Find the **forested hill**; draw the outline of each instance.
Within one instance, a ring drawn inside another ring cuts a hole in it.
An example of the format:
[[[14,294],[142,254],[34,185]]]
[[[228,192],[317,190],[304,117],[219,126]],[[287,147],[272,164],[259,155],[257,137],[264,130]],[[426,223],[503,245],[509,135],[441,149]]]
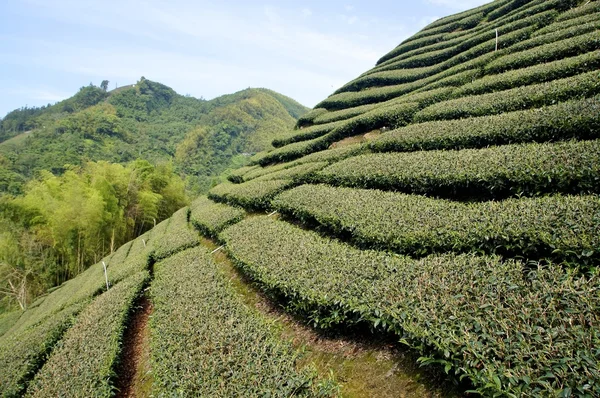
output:
[[[151,229],[98,261],[84,272],[18,311],[7,312],[0,317],[0,395],[109,397],[133,391],[138,396],[265,397],[437,397],[600,398],[600,113],[600,0],[496,0],[471,10],[437,20],[384,55],[375,67],[343,86],[271,142],[275,148],[253,156],[250,164],[229,173],[228,179]],[[96,106],[115,107],[115,118],[146,126],[155,111],[127,106],[132,115],[118,116],[121,103],[138,96],[134,91]],[[201,128],[188,135],[174,155],[186,159],[206,137]],[[167,123],[185,123],[185,111]],[[129,360],[139,350],[139,362]],[[414,370],[428,367],[429,375]]]
[[[86,161],[106,160],[115,163],[123,163],[142,158],[154,164],[174,160],[176,171],[186,177],[188,186],[194,192],[208,189],[213,179],[229,167],[243,165],[249,155],[272,147],[271,142],[283,130],[289,129],[308,109],[291,99],[268,89],[248,89],[208,101],[180,95],[167,86],[142,78],[138,83],[108,92],[102,88],[91,85],[83,88],[72,97],[54,105],[38,108],[22,108],[9,113],[0,122],[0,192],[20,194],[24,184],[42,169],[57,174],[63,173],[69,165],[79,165]]]

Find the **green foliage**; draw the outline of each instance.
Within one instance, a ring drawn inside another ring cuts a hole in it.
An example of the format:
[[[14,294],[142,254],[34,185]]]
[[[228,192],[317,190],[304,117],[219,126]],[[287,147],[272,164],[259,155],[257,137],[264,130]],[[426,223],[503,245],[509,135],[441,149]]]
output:
[[[175,160],[179,169],[189,176],[191,180],[196,182],[195,190],[205,192],[210,188],[212,181],[211,176],[216,176],[225,171],[236,155],[243,153],[253,153],[263,150],[272,148],[271,142],[284,131],[290,129],[294,124],[295,120],[278,100],[267,92],[248,90],[244,92],[236,93],[229,103],[214,109],[202,117],[198,127],[188,132],[186,136],[179,144],[175,152]]]
[[[230,173],[227,177],[228,180],[234,183],[239,183],[243,182],[244,178],[245,175],[248,174],[254,170],[255,170],[260,167],[256,165],[252,166],[246,166],[236,169]]]
[[[483,396],[522,395],[541,397],[564,395],[593,396],[600,393],[600,379],[596,362],[598,334],[595,326],[600,320],[597,309],[600,304],[598,275],[588,278],[564,271],[558,266],[538,267],[524,274],[522,263],[510,261],[503,262],[496,256],[453,255],[433,256],[419,260],[373,251],[362,251],[279,221],[264,217],[255,217],[234,225],[222,233],[228,251],[241,269],[271,295],[285,301],[288,309],[305,317],[314,326],[325,329],[365,322],[376,329],[395,333],[401,341],[422,352],[421,363],[441,363],[445,368],[471,380]]]
[[[265,153],[254,159],[254,164],[258,164],[262,166],[266,166],[270,164],[281,162],[286,162],[294,160],[311,153],[325,150],[336,140],[332,137],[332,133],[325,134],[326,135],[305,141],[296,142],[274,150]]]
[[[563,0],[545,1],[536,2],[542,4],[519,11],[517,18],[510,20],[504,19],[492,24],[487,23],[483,26],[451,39],[446,38],[439,43],[415,50],[390,58],[390,61],[379,64],[377,66],[385,66],[393,64],[399,69],[420,67],[427,66],[442,62],[468,49],[495,38],[495,27],[501,28],[503,34],[528,26],[544,26],[553,21],[558,14],[552,9]],[[468,17],[468,21],[479,23],[483,16],[482,12]]]
[[[0,336],[4,335],[18,320],[22,314],[22,311],[14,311],[10,312],[7,312],[0,314]]]
[[[477,58],[495,50],[496,40],[494,36],[494,38],[472,47],[465,48],[464,50],[445,61],[434,65],[436,72],[440,72],[446,69]],[[509,48],[516,44],[528,40],[537,25],[530,26],[519,23],[515,23],[515,30],[506,33],[502,36],[502,40],[498,44],[499,50]],[[379,71],[403,69],[403,60],[392,62],[388,64],[377,67],[372,71]],[[540,20],[541,24],[549,23],[556,16],[556,12],[552,11],[548,11],[542,15],[532,17],[532,20]]]
[[[243,209],[220,203],[216,203],[204,196],[199,196],[190,206],[190,220],[194,227],[202,234],[208,237],[217,238],[219,232],[229,226],[242,220],[246,214]]]
[[[500,73],[507,70],[523,68],[529,66],[557,60],[572,56],[586,53],[597,49],[600,45],[600,38],[596,31],[584,34],[587,30],[583,30],[578,27],[557,32],[554,37],[549,38],[548,35],[539,36],[532,39],[521,46],[512,48],[503,56],[493,61],[486,65],[485,70],[486,74]],[[591,30],[596,30],[596,27],[592,27]]]
[[[414,124],[390,132],[376,138],[368,144],[369,148],[378,152],[386,152],[390,151],[403,152],[422,150],[479,148],[491,145],[499,145],[522,142],[540,142],[564,140],[573,138],[584,139],[600,138],[600,122],[597,116],[600,112],[600,98],[596,97],[580,100],[574,100],[544,107],[487,116],[475,117],[464,119],[436,121]]]
[[[564,12],[557,18],[557,22],[560,22],[576,18],[593,13],[600,12],[600,3],[595,0],[594,1],[588,2]]]
[[[67,132],[79,135],[84,139],[89,139],[99,141],[105,136],[118,137],[126,141],[128,140],[120,120],[117,116],[116,110],[112,105],[104,103],[89,108],[60,120],[57,124],[56,131],[59,135]]]
[[[148,273],[144,271],[128,278],[97,298],[79,314],[75,323],[65,334],[58,347],[54,350],[42,368],[36,375],[28,389],[27,396],[38,397],[61,396],[112,397],[115,391],[112,381],[115,376],[115,366],[121,350],[122,337],[125,327],[125,322],[136,298],[149,277]]]
[[[296,126],[298,128],[310,125],[312,124],[314,119],[320,115],[324,114],[327,110],[323,108],[316,108],[301,116],[298,120]]]
[[[263,166],[277,162],[285,162],[290,161],[311,153],[320,151],[325,149],[335,142],[350,136],[361,135],[383,127],[390,128],[394,128],[408,124],[419,108],[419,103],[414,102],[400,103],[378,108],[342,122],[335,122],[337,126],[328,133],[319,137],[309,140],[292,143],[267,153],[254,161]],[[432,96],[436,98],[450,93],[436,92],[432,93],[424,93],[420,95],[426,98]]]
[[[550,105],[571,99],[590,97],[600,93],[600,73],[595,71],[561,79],[528,86],[522,86],[507,90],[484,94],[457,98],[433,104],[417,113],[413,119],[417,122],[448,119],[456,119],[469,117],[490,115],[519,110]]]
[[[248,210],[264,210],[269,208],[271,199],[277,194],[294,184],[291,180],[279,180],[257,181],[253,180],[239,184],[223,183],[211,189],[208,194],[208,198],[214,201],[228,203],[232,205],[240,206]]]
[[[600,8],[597,2],[589,4],[591,5],[595,5],[596,9],[596,13],[592,14],[585,14],[577,17],[566,19],[561,18],[568,13],[564,13],[559,16],[555,22],[543,28],[536,31],[532,36],[532,38],[544,35],[549,33],[562,31],[563,33],[567,29],[572,27],[585,25],[592,24],[597,21],[600,16],[597,12],[600,12]]]
[[[157,239],[152,236],[153,246],[153,250],[152,257],[156,260],[167,258],[178,252],[199,245],[199,236],[188,221],[189,210],[187,207],[179,210],[173,214],[167,228],[161,238]]]
[[[335,128],[341,125],[343,122],[333,122],[330,123],[306,127],[301,128],[298,130],[292,130],[292,134],[287,135],[273,140],[272,144],[275,148],[279,148],[289,144],[301,141],[305,141],[320,137],[330,132]]]
[[[89,163],[83,168],[75,168],[60,176],[55,176],[49,173],[42,173],[39,179],[32,181],[26,186],[24,196],[13,200],[11,204],[22,211],[19,220],[30,227],[20,235],[31,234],[34,242],[45,255],[36,261],[43,262],[44,275],[37,275],[47,287],[60,283],[76,275],[98,260],[103,255],[149,229],[155,220],[159,221],[169,216],[177,209],[186,204],[187,200],[182,182],[168,165],[155,167],[145,161],[137,161],[126,166],[111,164],[105,162]],[[15,266],[27,260],[17,257],[10,263]],[[35,262],[28,267],[36,269]]]
[[[553,196],[538,198],[508,199],[504,201],[464,203],[384,191],[331,187],[323,185],[304,185],[279,194],[273,201],[273,205],[279,212],[293,217],[311,225],[323,227],[336,236],[347,237],[354,243],[362,248],[388,250],[413,256],[425,256],[433,253],[460,252],[493,253],[511,257],[519,256],[532,260],[547,260],[592,266],[600,259],[600,237],[594,232],[600,228],[600,200],[595,196]]]
[[[411,193],[433,195],[456,199],[474,198],[495,199],[521,195],[534,196],[546,193],[565,193],[576,194],[599,193],[600,163],[600,140],[579,142],[575,141],[555,143],[511,145],[478,149],[466,149],[458,151],[433,151],[402,153],[368,154],[354,157],[338,162],[317,173],[316,180],[333,184],[365,188],[377,188],[387,190],[398,190]]]
[[[512,70],[496,75],[488,75],[460,87],[453,92],[453,96],[458,97],[485,93],[500,90],[505,90],[517,87],[559,79],[595,70],[600,66],[600,54],[596,51],[547,63],[532,66],[522,69]]]
[[[309,371],[297,369],[299,355],[288,342],[282,341],[278,331],[255,311],[245,305],[240,297],[234,290],[228,278],[213,261],[206,249],[197,248],[180,253],[157,265],[156,278],[151,288],[154,311],[151,321],[151,351],[154,381],[153,394],[163,396],[174,394],[213,397],[252,396],[286,397],[295,396],[319,396],[318,385]]]
[[[6,333],[0,340],[0,395],[4,397],[13,397],[22,396],[27,384],[44,362],[46,357],[65,332],[73,323],[76,316],[86,305],[87,300],[67,307],[42,320],[30,328],[22,329],[21,333]]]

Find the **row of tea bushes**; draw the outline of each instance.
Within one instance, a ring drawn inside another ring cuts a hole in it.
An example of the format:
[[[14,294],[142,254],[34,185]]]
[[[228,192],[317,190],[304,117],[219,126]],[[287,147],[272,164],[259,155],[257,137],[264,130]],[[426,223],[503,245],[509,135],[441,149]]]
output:
[[[57,348],[53,350],[48,360],[37,374],[27,390],[27,396],[34,397],[82,396],[89,397],[112,397],[115,392],[114,382],[116,365],[119,358],[126,321],[136,299],[149,278],[148,271],[142,271],[126,279],[98,297],[79,314],[75,323],[65,334]]]
[[[414,122],[422,122],[434,120],[455,119],[477,116],[491,115],[554,104],[568,99],[590,97],[600,93],[600,71],[594,71],[548,82],[527,86],[521,86],[507,90],[472,96],[462,97],[436,103],[416,113],[414,117]]]
[[[507,54],[488,63],[485,67],[485,74],[494,74],[514,69],[518,69],[582,54],[596,50],[600,47],[600,36],[597,31],[584,34],[577,28],[573,28],[571,31],[579,36],[565,38],[561,40],[548,42],[547,44],[538,43],[539,37],[533,39],[521,47],[517,47],[511,48]]]
[[[260,166],[255,165],[253,166],[244,166],[232,171],[227,177],[228,180],[234,183],[239,183],[243,182],[243,177],[248,173],[258,168]]]
[[[151,321],[151,337],[153,372],[153,394],[160,396],[179,394],[207,397],[227,397],[240,396],[257,397],[328,396],[326,388],[321,389],[312,372],[297,369],[299,354],[280,337],[275,327],[267,322],[259,313],[245,305],[242,298],[236,293],[228,277],[214,262],[206,249],[196,248],[179,253],[156,265],[156,277],[151,287],[151,296],[155,307]]]
[[[547,63],[536,65],[521,69],[512,70],[496,75],[487,75],[481,78],[477,79],[458,88],[453,93],[453,97],[463,97],[469,95],[481,94],[495,91],[511,89],[516,87],[529,85],[569,77],[583,73],[596,70],[600,68],[600,55],[598,51],[593,51],[584,54]]]
[[[190,220],[194,227],[202,234],[209,237],[216,238],[219,232],[230,225],[240,221],[244,218],[245,214],[243,209],[220,203],[216,203],[204,196],[199,196],[190,206]]]
[[[153,247],[153,251],[152,256],[155,261],[169,257],[174,254],[185,249],[193,247],[199,244],[199,237],[197,231],[192,227],[188,221],[188,213],[189,209],[186,207],[179,210],[173,214],[167,228],[162,237]]]
[[[598,9],[595,13],[586,14],[574,18],[564,19],[558,18],[557,21],[535,32],[532,36],[532,38],[544,35],[550,33],[560,31],[574,27],[596,22],[600,16],[599,14],[600,10],[599,3],[596,2],[595,5]]]
[[[283,214],[290,216],[307,224],[322,227],[337,237],[346,237],[361,248],[375,248],[420,257],[434,253],[459,252],[493,253],[511,257],[519,256],[536,261],[543,259],[559,262],[569,262],[582,266],[594,265],[600,258],[600,237],[596,231],[600,230],[600,199],[596,196],[552,196],[537,198],[524,198],[485,202],[465,203],[385,191],[337,187],[322,185],[304,185],[281,193],[273,201],[273,207]]]
[[[241,270],[254,280],[270,295],[284,301],[289,309],[304,317],[317,327],[328,328],[364,323],[396,334],[401,341],[420,351],[424,363],[441,363],[447,370],[468,377],[483,396],[520,395],[535,397],[562,396],[592,396],[600,394],[600,377],[597,366],[597,326],[600,321],[600,293],[598,275],[588,278],[568,272],[557,266],[539,267],[524,274],[522,262],[504,261],[495,256],[449,255],[432,256],[417,260],[381,252],[360,250],[272,218],[256,217],[234,225],[222,233],[228,252]]]
[[[384,134],[376,138],[368,144],[370,149],[377,152],[406,152],[422,150],[479,148],[492,145],[501,145],[513,143],[540,142],[565,140],[573,138],[582,139],[600,138],[600,120],[597,115],[600,114],[600,97],[595,97],[579,100],[574,100],[539,108],[464,119],[436,121],[414,124]]]
[[[495,199],[513,196],[535,196],[546,193],[562,193],[575,194],[600,193],[600,140],[588,141],[573,141],[554,143],[542,143],[518,144],[478,149],[467,149],[456,151],[428,151],[404,153],[382,153],[361,155],[340,161],[327,167],[316,175],[316,181],[337,185],[388,190],[397,190],[409,193],[424,194],[456,199]]]
[[[248,210],[258,211],[270,208],[270,201],[275,195],[294,184],[291,180],[278,180],[258,181],[252,180],[239,184],[223,183],[211,189],[208,194],[208,198],[217,202],[221,202],[242,207]]]

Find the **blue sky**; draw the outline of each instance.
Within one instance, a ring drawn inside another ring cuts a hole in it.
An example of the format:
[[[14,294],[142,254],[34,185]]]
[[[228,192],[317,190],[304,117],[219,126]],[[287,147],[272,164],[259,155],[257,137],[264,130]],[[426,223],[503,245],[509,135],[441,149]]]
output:
[[[266,87],[288,95],[310,108],[340,86],[373,66],[378,58],[434,19],[483,4],[489,0],[334,1],[235,1],[211,2],[187,0],[1,0],[0,5],[0,117],[20,106],[39,106],[70,97],[82,86],[108,79],[111,87],[135,83],[141,76],[166,84],[180,93],[208,99],[250,87]]]

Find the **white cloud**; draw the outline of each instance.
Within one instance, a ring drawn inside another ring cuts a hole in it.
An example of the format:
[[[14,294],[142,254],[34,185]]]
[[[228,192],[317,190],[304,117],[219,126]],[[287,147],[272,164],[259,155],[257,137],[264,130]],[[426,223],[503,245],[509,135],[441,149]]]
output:
[[[54,0],[51,5],[42,0],[25,0],[56,22],[82,26],[111,34],[116,32],[125,39],[118,42],[92,41],[87,40],[62,42],[16,37],[9,38],[23,48],[34,48],[38,50],[34,57],[11,54],[1,57],[25,65],[34,64],[40,67],[81,76],[76,78],[98,81],[105,79],[124,85],[137,81],[140,76],[167,84],[179,92],[208,98],[250,87],[267,87],[286,94],[306,105],[312,106],[343,84],[373,66],[377,59],[399,43],[409,33],[402,24],[383,24],[373,20],[369,29],[359,30],[364,22],[354,15],[345,15],[343,19],[334,20],[324,29],[313,23],[316,18],[322,20],[328,17],[307,8],[249,7],[242,10],[229,11],[214,3],[148,0],[142,5],[134,0],[106,1]]]

